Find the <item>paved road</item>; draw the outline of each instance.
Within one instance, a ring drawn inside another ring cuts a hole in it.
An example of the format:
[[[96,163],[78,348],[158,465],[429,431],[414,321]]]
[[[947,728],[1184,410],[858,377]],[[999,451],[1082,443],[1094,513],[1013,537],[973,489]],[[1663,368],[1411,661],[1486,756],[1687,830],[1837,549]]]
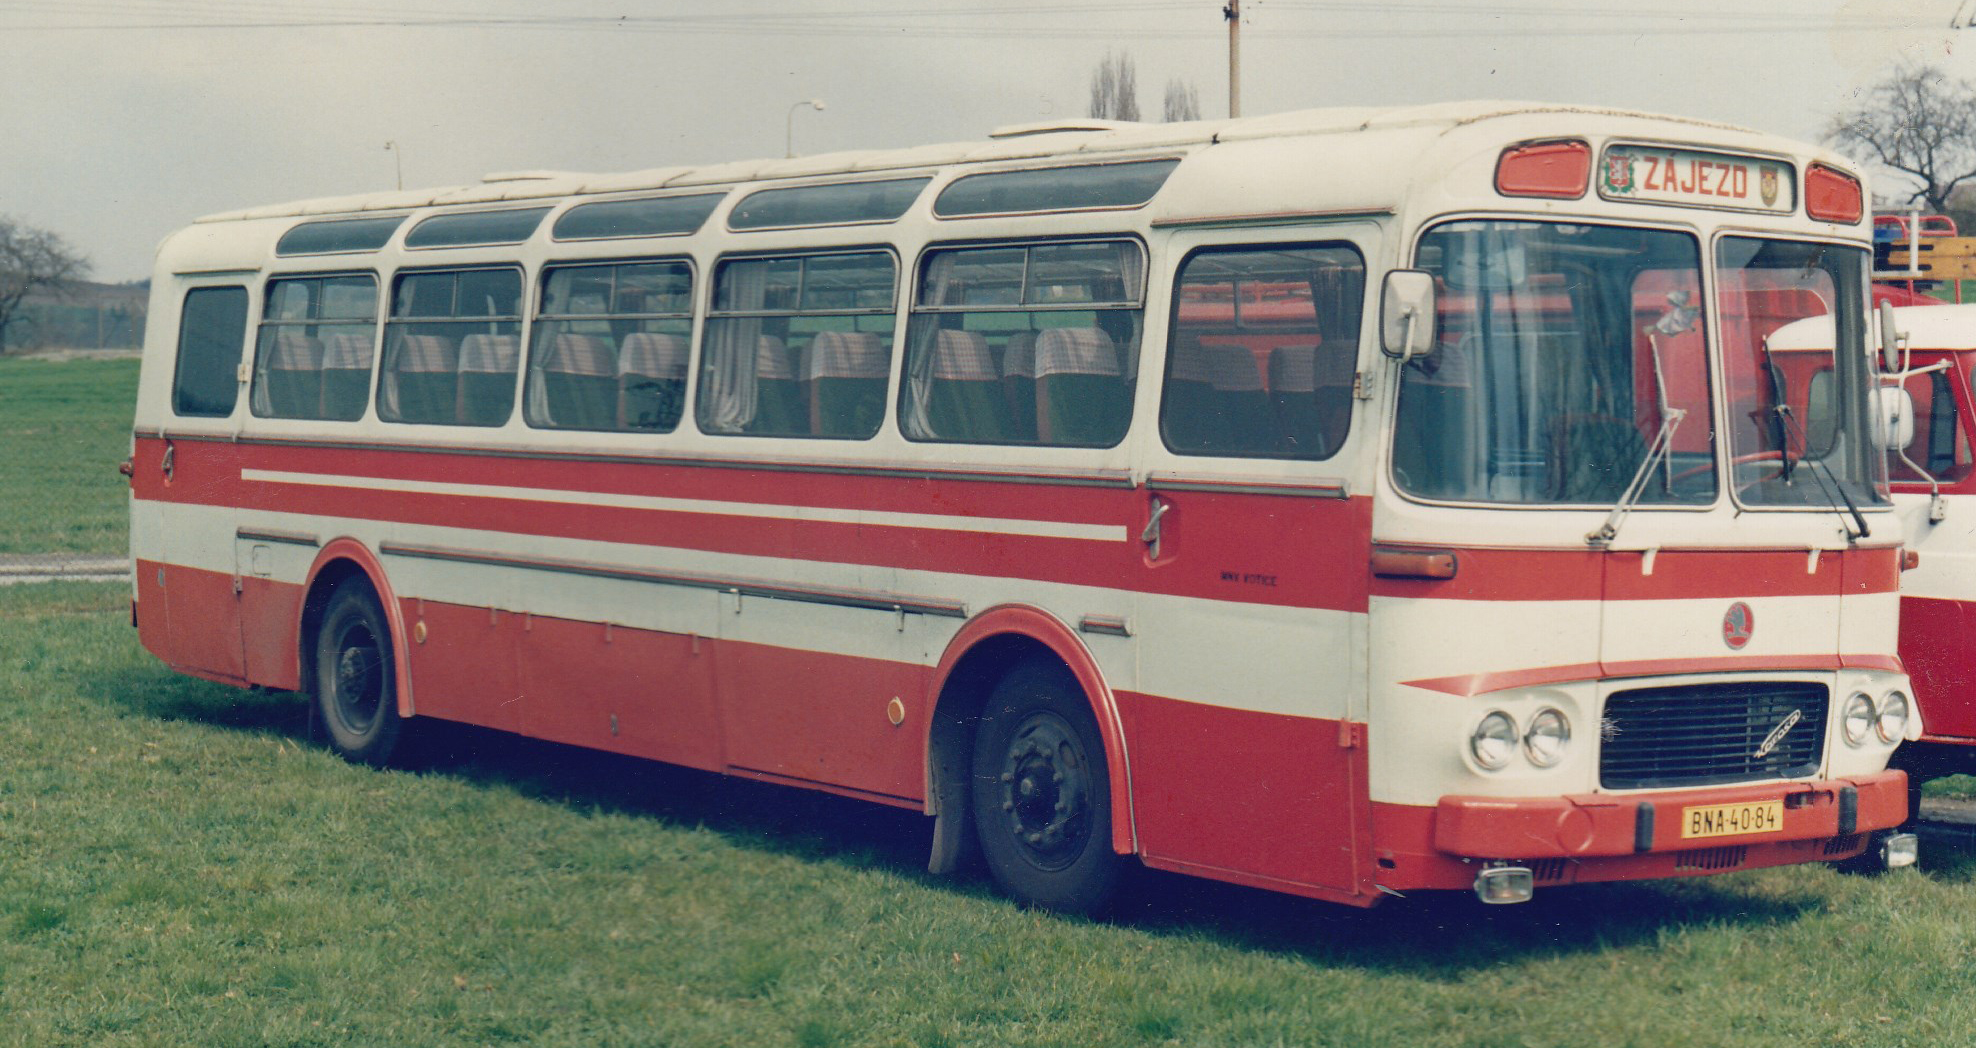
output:
[[[96,581],[120,581],[130,578],[130,563],[128,557],[64,553],[50,554],[0,554],[0,585],[61,580]]]

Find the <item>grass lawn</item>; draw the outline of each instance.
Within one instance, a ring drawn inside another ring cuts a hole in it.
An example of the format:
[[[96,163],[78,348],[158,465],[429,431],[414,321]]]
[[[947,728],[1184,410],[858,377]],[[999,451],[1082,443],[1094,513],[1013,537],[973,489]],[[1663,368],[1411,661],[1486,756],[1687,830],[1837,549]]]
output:
[[[127,551],[128,483],[116,470],[128,455],[138,372],[137,359],[51,361],[38,359],[0,358],[0,493],[0,553],[58,552],[120,554]]]
[[[0,1045],[902,1045],[1756,1046],[1965,1044],[1976,1025],[1976,857],[1939,848],[1916,870],[1869,880],[1814,866],[1689,881],[1545,891],[1530,905],[1487,910],[1466,897],[1410,899],[1364,913],[1167,876],[1137,877],[1117,920],[1100,924],[1027,912],[993,894],[982,879],[937,880],[922,873],[927,826],[915,815],[482,733],[450,732],[421,770],[380,772],[347,765],[306,740],[306,718],[292,698],[250,694],[173,675],[137,649],[119,585],[0,586]]]

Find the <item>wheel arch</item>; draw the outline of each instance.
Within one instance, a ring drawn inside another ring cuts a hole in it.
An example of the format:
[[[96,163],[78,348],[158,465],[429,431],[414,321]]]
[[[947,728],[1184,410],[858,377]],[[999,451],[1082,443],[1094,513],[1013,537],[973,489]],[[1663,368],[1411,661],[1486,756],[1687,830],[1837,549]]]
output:
[[[1054,615],[1033,606],[1009,604],[992,607],[972,617],[948,643],[933,673],[924,741],[926,813],[935,817],[935,832],[928,867],[932,873],[952,872],[973,844],[968,822],[967,788],[974,730],[990,690],[1010,668],[1030,658],[1048,658],[1070,673],[1090,707],[1105,755],[1110,797],[1112,850],[1120,854],[1134,854],[1136,843],[1131,811],[1130,776],[1123,728],[1112,692],[1094,658],[1073,630]]]
[[[382,563],[370,549],[357,540],[345,537],[332,540],[322,547],[308,572],[300,620],[297,630],[300,680],[305,690],[313,687],[314,632],[335,588],[346,580],[355,577],[364,579],[378,599],[390,631],[394,658],[394,680],[399,716],[409,717],[415,714],[408,660],[407,633],[398,601],[387,579]]]

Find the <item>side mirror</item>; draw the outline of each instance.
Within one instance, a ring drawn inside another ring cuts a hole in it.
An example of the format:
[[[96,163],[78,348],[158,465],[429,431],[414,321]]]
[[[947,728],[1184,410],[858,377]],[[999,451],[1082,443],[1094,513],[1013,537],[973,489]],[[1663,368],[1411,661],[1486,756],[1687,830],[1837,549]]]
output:
[[[1894,386],[1883,386],[1876,389],[1876,424],[1872,433],[1874,447],[1882,452],[1906,447],[1914,438],[1914,404],[1911,396],[1905,388]]]
[[[1897,329],[1891,305],[1883,300],[1878,306],[1876,312],[1878,321],[1882,372],[1888,374],[1897,374],[1902,370],[1900,348],[1901,336]]]
[[[1434,283],[1432,275],[1422,270],[1396,270],[1387,273],[1383,287],[1381,310],[1381,346],[1386,355],[1402,361],[1430,353],[1434,345],[1436,312]]]

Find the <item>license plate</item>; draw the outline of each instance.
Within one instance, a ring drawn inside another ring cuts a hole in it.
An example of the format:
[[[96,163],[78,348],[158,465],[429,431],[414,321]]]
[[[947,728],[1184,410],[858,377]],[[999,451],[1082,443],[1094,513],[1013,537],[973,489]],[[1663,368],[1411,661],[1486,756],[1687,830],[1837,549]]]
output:
[[[1778,800],[1687,807],[1682,810],[1681,839],[1690,839],[1778,832],[1782,830],[1782,802]]]

